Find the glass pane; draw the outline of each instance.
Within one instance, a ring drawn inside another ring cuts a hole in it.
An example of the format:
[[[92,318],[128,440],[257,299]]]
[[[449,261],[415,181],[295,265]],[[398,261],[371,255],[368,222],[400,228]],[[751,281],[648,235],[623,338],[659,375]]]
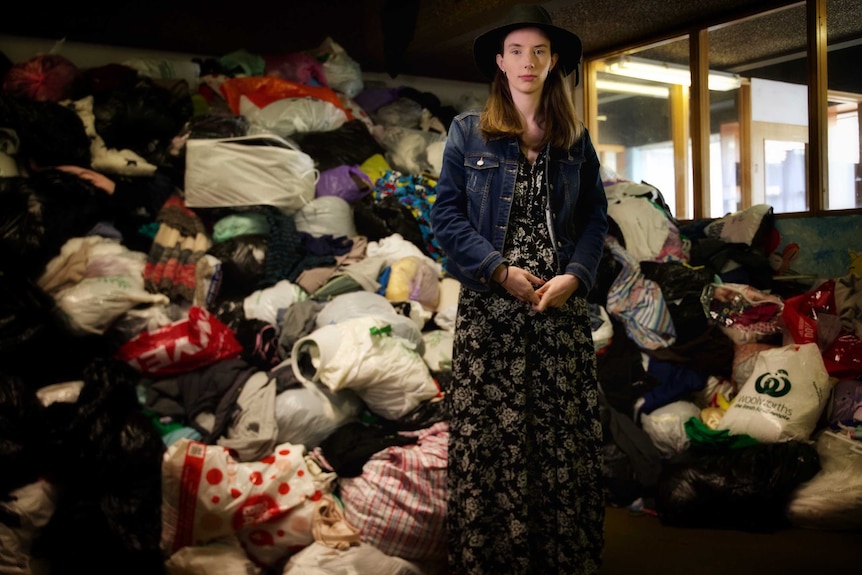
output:
[[[709,93],[710,135],[710,182],[707,200],[704,217],[719,217],[742,209],[742,185],[740,165],[741,159],[740,120],[740,77],[736,76],[739,83],[728,82],[718,86],[711,80]],[[724,64],[717,58],[713,45],[720,47],[730,31],[726,27],[709,31],[708,44],[710,48],[709,61],[709,77],[728,78],[734,77],[723,75],[728,73]]]
[[[772,205],[776,213],[807,211],[806,149],[808,141],[808,103],[805,4],[799,4],[712,29],[709,33],[709,50],[710,70],[739,74],[744,80],[743,88],[721,93],[710,89],[711,142],[711,161],[710,216],[716,216],[751,205],[766,203]],[[740,123],[745,118],[750,118],[750,135],[747,141],[741,140]],[[739,62],[740,44],[745,46],[746,62]],[[742,98],[744,89],[750,97]],[[712,157],[716,150],[720,158]],[[780,29],[781,35],[772,34]]]
[[[828,187],[824,203],[825,210],[862,208],[862,172],[860,168],[860,131],[859,103],[862,99],[862,77],[857,69],[862,55],[862,42],[848,18],[852,14],[849,0],[827,0],[827,42],[828,46],[827,65],[829,97],[828,104]]]
[[[688,121],[688,104],[690,77],[687,67],[688,40],[674,42],[685,56],[684,62],[674,62],[673,70],[678,76],[657,76],[648,68],[645,74],[643,64],[665,64],[653,61],[651,49],[630,53],[620,58],[611,58],[597,63],[598,133],[593,136],[603,167],[614,172],[618,177],[635,182],[644,182],[658,188],[676,218],[689,219],[693,216]],[[674,133],[682,134],[682,141],[674,142]]]
[[[806,204],[805,191],[806,186],[805,165],[805,145],[796,141],[764,140],[765,173],[765,189],[766,203],[772,206],[775,212],[792,212],[805,211]]]

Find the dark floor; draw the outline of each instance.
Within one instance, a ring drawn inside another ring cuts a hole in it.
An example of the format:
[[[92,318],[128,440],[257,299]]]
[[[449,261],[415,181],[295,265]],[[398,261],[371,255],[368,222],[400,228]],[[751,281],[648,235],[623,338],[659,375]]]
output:
[[[633,513],[626,508],[608,507],[606,517],[606,534],[603,575],[836,575],[862,572],[862,532],[788,529],[766,534],[727,530],[695,529],[666,526],[654,515]]]

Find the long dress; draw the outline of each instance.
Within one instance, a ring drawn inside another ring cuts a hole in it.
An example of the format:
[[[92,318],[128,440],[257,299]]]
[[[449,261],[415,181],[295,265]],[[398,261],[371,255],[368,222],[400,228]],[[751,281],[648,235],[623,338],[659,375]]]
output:
[[[599,574],[603,541],[604,502],[601,481],[601,426],[599,417],[596,360],[586,299],[572,296],[564,307],[539,314],[501,289],[481,293],[462,287],[455,327],[452,380],[446,398],[450,421],[448,522],[449,566],[453,575]],[[521,155],[504,252],[507,261],[547,280],[557,274],[556,255],[545,220],[545,183],[547,158],[542,153],[532,165]]]

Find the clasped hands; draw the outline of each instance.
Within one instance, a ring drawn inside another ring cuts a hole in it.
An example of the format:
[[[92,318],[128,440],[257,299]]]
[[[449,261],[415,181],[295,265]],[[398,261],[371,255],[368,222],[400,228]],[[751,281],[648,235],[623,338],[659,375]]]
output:
[[[492,276],[506,291],[522,302],[529,303],[534,311],[543,312],[548,308],[560,308],[577,289],[580,284],[579,278],[570,274],[557,275],[546,281],[519,267],[501,264]]]

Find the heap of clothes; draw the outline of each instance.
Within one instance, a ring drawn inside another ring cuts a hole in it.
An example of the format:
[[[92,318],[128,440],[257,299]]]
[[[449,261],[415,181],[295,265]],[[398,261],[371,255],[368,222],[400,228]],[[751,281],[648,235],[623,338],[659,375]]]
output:
[[[0,418],[0,563],[14,572],[99,572],[120,567],[132,573],[286,573],[444,573],[447,422],[444,399],[449,378],[459,283],[442,271],[445,258],[431,233],[430,220],[446,129],[457,110],[416,89],[365,85],[355,63],[330,39],[315,50],[278,57],[240,53],[190,62],[133,61],[82,69],[57,54],[4,65],[0,109]],[[611,505],[649,504],[668,524],[764,530],[790,525],[850,528],[862,526],[859,459],[850,433],[862,422],[857,277],[852,274],[815,285],[775,283],[777,238],[770,207],[762,204],[722,218],[686,223],[674,219],[657,188],[605,173],[611,224],[596,288],[589,294],[603,403],[605,492]]]

